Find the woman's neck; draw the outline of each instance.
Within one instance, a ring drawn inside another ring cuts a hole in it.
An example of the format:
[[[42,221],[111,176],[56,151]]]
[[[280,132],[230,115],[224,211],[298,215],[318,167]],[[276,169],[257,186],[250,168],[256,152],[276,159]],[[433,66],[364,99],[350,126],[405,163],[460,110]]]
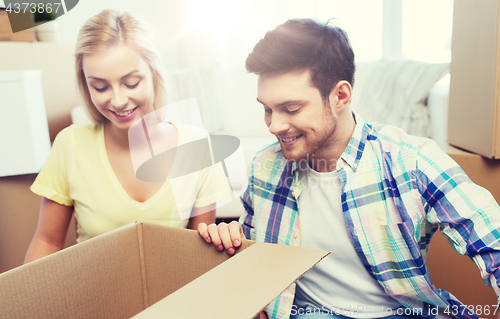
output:
[[[122,149],[129,149],[128,131],[126,130],[122,130],[116,127],[116,126],[109,122],[108,122],[104,124],[104,133],[106,141],[116,147]]]

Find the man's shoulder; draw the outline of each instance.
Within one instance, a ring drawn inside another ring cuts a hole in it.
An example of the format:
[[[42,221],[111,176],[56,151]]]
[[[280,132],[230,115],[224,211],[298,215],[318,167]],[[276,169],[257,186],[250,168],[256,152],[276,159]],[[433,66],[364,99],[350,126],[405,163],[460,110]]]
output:
[[[420,151],[429,149],[440,150],[440,149],[436,142],[426,137],[422,137],[408,134],[402,129],[395,126],[377,123],[370,123],[369,126],[371,128],[369,140],[378,142],[383,152],[398,153],[412,153],[416,155]]]

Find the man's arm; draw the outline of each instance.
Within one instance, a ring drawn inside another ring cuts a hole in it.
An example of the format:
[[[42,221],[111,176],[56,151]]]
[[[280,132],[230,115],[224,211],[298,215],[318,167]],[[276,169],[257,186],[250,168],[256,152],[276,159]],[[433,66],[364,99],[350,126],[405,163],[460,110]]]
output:
[[[458,165],[445,153],[434,144],[429,142],[422,145],[418,156],[416,174],[415,174],[417,186],[422,197],[422,202],[429,223],[440,225],[443,229],[442,233],[447,236],[456,251],[463,255],[468,255],[476,264],[479,268],[483,279],[490,284],[500,299],[500,208],[490,193],[483,188],[473,183]]]

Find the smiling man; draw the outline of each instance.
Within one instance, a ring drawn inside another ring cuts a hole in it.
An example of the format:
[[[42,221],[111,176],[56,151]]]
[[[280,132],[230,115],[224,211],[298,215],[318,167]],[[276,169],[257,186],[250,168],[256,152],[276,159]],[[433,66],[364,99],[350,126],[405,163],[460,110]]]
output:
[[[266,124],[279,141],[258,153],[251,164],[249,185],[242,198],[246,213],[238,222],[208,226],[200,223],[199,232],[209,242],[231,254],[244,237],[258,241],[332,251],[329,255],[284,292],[262,312],[261,317],[282,318],[402,318],[437,317],[478,318],[447,291],[436,290],[430,281],[425,263],[429,241],[435,231],[441,227],[459,253],[469,255],[480,268],[482,276],[500,296],[500,208],[489,192],[472,183],[458,165],[431,140],[408,135],[397,127],[367,123],[349,108],[355,69],[354,56],[346,34],[341,29],[320,24],[310,20],[290,20],[267,34],[254,48],[246,63],[248,71],[259,75],[257,100],[264,106]]]

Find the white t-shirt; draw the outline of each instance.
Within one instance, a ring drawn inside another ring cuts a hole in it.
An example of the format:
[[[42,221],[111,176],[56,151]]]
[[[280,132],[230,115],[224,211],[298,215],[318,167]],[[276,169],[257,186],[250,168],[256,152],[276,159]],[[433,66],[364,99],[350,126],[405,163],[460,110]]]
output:
[[[301,231],[300,247],[329,251],[332,252],[298,280],[295,301],[298,306],[303,307],[310,305],[326,312],[341,314],[348,317],[363,318],[374,318],[388,316],[386,309],[394,309],[402,306],[387,294],[380,285],[367,271],[356,253],[347,233],[341,202],[341,183],[336,171],[325,173],[316,172],[309,167],[299,170],[299,176],[303,189],[298,198],[300,227]]]

